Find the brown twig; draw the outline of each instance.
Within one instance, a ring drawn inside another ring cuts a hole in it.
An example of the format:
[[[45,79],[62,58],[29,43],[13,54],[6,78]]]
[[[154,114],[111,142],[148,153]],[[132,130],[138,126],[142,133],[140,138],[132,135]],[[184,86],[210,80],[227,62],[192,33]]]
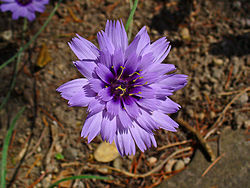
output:
[[[37,180],[30,185],[29,184],[28,188],[32,188],[37,184],[44,178],[47,173],[48,172],[44,172]]]
[[[228,75],[225,86],[225,89],[227,89],[230,83],[230,82],[232,75],[234,65],[231,65]]]
[[[188,124],[187,122],[180,118],[179,119],[178,117],[177,122],[183,126],[195,136],[198,141],[201,145],[208,155],[211,161],[214,161],[215,160],[215,156],[210,146],[198,131]]]
[[[57,122],[58,125],[63,129],[64,129],[64,127],[58,120],[45,110],[43,108],[39,107],[39,109],[51,119]]]
[[[208,131],[205,137],[203,138],[207,139],[210,135],[214,133],[219,126],[221,126],[224,121],[225,115],[228,110],[233,103],[242,95],[246,92],[250,91],[250,87],[247,87],[234,97],[225,107],[219,116],[216,121]]]
[[[181,145],[188,143],[191,143],[193,141],[191,140],[185,140],[181,142],[171,143],[158,148],[157,147],[157,151],[165,150],[165,149],[176,146]]]
[[[213,163],[209,165],[207,169],[206,169],[202,175],[203,178],[211,168],[226,154],[224,152],[222,155],[215,159]]]
[[[42,140],[45,135],[46,129],[46,127],[44,127],[42,132],[40,136],[38,141],[31,152],[26,155],[26,159],[28,159],[36,150],[40,144]]]
[[[156,167],[146,173],[142,174],[137,174],[131,173],[127,171],[118,169],[113,167],[107,166],[103,165],[105,166],[100,165],[88,164],[88,166],[93,167],[97,169],[102,168],[106,168],[123,174],[130,177],[137,178],[144,178],[150,176],[154,173],[158,172],[167,162],[168,161],[172,158],[176,156],[176,155],[186,151],[188,151],[192,149],[191,147],[185,147],[187,148],[179,149],[174,152],[164,160],[159,163]]]

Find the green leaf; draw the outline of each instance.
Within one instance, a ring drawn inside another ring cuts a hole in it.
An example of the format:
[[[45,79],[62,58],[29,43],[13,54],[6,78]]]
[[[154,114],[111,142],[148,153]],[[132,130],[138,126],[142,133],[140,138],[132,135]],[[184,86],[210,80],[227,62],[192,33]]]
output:
[[[55,158],[58,160],[63,160],[64,158],[64,157],[61,153],[57,153],[56,155],[55,153]]]
[[[24,112],[25,108],[24,106],[17,114],[12,121],[10,126],[7,132],[6,136],[4,140],[4,143],[2,152],[1,169],[0,173],[1,179],[0,177],[1,183],[0,181],[1,188],[5,188],[6,186],[6,168],[7,162],[8,148],[12,133],[14,129],[16,122],[22,114]]]

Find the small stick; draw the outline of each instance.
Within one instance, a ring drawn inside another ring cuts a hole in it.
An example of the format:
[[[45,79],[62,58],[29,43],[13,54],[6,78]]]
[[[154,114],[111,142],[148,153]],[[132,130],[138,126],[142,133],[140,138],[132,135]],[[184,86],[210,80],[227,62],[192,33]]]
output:
[[[234,65],[233,64],[230,68],[227,79],[225,86],[225,89],[227,89],[229,85],[231,77],[232,77],[232,74]]]
[[[224,152],[223,154],[215,159],[213,163],[209,165],[207,169],[206,169],[202,175],[203,178],[211,168],[226,154]]]
[[[187,147],[187,148],[180,149],[174,152],[164,160],[157,166],[151,170],[146,173],[142,174],[137,174],[131,173],[127,171],[118,169],[113,167],[107,166],[96,165],[88,164],[90,166],[96,168],[107,168],[114,171],[118,172],[130,177],[137,178],[144,178],[150,176],[154,173],[159,171],[165,164],[166,163],[172,158],[178,154],[182,153],[183,152],[188,151],[192,149],[191,147]],[[86,165],[85,163],[84,165]]]
[[[183,119],[179,118],[178,117],[177,122],[182,125],[195,136],[198,141],[205,150],[206,152],[209,156],[211,161],[214,161],[215,160],[215,156],[210,146],[198,131],[196,130],[185,121]]]
[[[64,129],[64,126],[54,117],[45,110],[43,108],[39,107],[39,109],[51,119],[57,122],[59,126],[63,129]]]
[[[206,139],[210,136],[210,135],[214,133],[219,126],[221,126],[224,120],[225,115],[228,110],[233,103],[242,95],[246,92],[250,91],[250,87],[247,87],[234,97],[226,106],[223,110],[220,115],[217,119],[216,121],[208,131],[205,137],[203,138]]]
[[[134,173],[138,172],[137,171],[137,168],[139,165],[141,161],[143,154],[143,152],[141,152],[138,160],[135,164],[134,167]]]
[[[27,178],[31,171],[35,166],[41,159],[41,158],[42,157],[38,156],[34,163],[32,165],[29,169],[25,175],[25,178]]]
[[[155,150],[159,151],[172,147],[185,144],[187,143],[191,143],[193,141],[191,140],[185,140],[181,142],[171,143],[158,148]]]
[[[47,173],[48,172],[44,172],[37,180],[30,185],[29,184],[28,188],[32,188],[37,184],[44,178]]]
[[[32,155],[36,150],[40,144],[42,140],[45,135],[46,129],[46,127],[44,127],[42,132],[40,136],[38,141],[31,152],[26,155],[26,159],[28,159],[31,155],[32,157]]]

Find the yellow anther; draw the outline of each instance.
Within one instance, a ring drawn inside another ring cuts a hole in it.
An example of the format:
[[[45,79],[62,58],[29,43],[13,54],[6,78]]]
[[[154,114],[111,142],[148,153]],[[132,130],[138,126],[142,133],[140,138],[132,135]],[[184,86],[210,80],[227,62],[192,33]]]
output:
[[[132,81],[135,82],[139,79],[142,79],[144,77],[143,76],[139,77]]]
[[[122,92],[121,96],[123,96],[125,94],[126,90],[126,88],[122,88],[121,85],[117,87],[116,90],[120,89]]]
[[[122,69],[120,74],[117,79],[119,80],[121,77],[123,73],[123,70],[126,68],[122,66],[119,67]]]
[[[140,73],[136,72],[133,73],[128,76],[132,76],[136,74],[140,76]]]
[[[139,93],[130,93],[129,96],[136,95],[137,94],[141,94],[141,92],[137,92]]]

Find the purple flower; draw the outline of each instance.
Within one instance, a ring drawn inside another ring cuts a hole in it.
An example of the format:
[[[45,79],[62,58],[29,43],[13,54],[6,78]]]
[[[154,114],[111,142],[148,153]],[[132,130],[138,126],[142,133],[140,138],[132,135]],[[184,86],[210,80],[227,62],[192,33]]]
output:
[[[178,124],[167,115],[178,111],[181,106],[174,102],[169,97],[175,91],[185,86],[187,82],[187,75],[170,73],[166,74],[175,70],[175,66],[171,64],[161,64],[168,54],[171,47],[165,36],[151,44],[145,25],[138,33],[130,45],[128,45],[127,35],[123,25],[118,21],[107,21],[105,31],[100,31],[97,35],[100,49],[90,42],[78,35],[68,44],[79,60],[74,62],[75,66],[85,78],[81,78],[70,81],[64,84],[57,89],[63,98],[67,99],[69,106],[88,107],[88,115],[81,133],[81,137],[88,137],[88,142],[91,142],[96,136],[100,134],[102,138],[110,143],[114,141],[119,152],[122,156],[126,155],[135,154],[135,143],[143,153],[148,148],[152,145],[157,146],[154,136],[153,131],[162,128],[169,131],[176,131]]]
[[[49,3],[49,0],[0,0],[0,2],[4,2],[0,5],[1,12],[10,11],[14,14],[12,14],[12,19],[16,20],[17,19],[20,17],[26,17],[29,21],[33,21],[35,18],[35,11],[40,12],[44,12],[45,8],[45,5]]]

